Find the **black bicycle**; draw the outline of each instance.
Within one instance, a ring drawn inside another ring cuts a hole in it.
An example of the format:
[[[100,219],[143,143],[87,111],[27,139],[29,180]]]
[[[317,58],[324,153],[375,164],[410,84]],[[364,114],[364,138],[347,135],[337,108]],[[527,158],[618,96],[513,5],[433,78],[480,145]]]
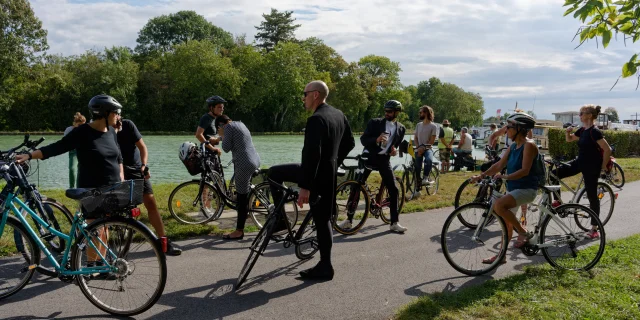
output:
[[[252,188],[256,197],[264,204],[268,211],[268,216],[263,227],[258,233],[251,245],[249,255],[239,275],[235,286],[235,290],[239,289],[245,281],[256,262],[259,256],[263,254],[270,240],[277,242],[283,242],[285,249],[295,244],[295,253],[298,258],[302,260],[311,258],[318,250],[318,246],[316,232],[316,228],[312,218],[312,209],[306,215],[297,231],[293,232],[295,224],[290,223],[282,209],[288,203],[295,203],[298,198],[298,192],[287,186],[269,179],[267,182],[272,184],[281,191],[284,191],[283,196],[277,206],[274,206],[269,198],[262,191]],[[286,229],[286,233],[282,236],[274,235],[275,230],[281,221],[285,221]],[[320,195],[310,205],[311,209],[318,203]]]

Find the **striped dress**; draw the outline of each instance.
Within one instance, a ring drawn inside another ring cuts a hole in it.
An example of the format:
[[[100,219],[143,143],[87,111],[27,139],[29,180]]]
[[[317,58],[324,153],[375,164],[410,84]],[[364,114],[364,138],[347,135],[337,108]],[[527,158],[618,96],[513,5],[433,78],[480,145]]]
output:
[[[235,181],[236,189],[239,194],[248,194],[250,190],[250,183],[252,175],[259,167],[260,163],[260,158],[253,145],[250,132],[242,122],[234,121],[224,126],[224,135],[221,147],[226,152],[232,152],[232,158],[234,165]]]

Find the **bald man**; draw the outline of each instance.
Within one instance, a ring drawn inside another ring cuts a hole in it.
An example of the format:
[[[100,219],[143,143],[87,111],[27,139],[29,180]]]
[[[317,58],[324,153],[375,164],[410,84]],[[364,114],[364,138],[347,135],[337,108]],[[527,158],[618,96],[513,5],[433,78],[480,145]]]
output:
[[[297,183],[300,188],[298,203],[300,207],[311,199],[314,204],[311,211],[316,228],[318,246],[320,253],[320,261],[315,267],[300,272],[301,278],[309,280],[333,280],[334,270],[331,263],[332,234],[330,221],[335,205],[336,173],[338,166],[355,146],[355,142],[347,119],[341,111],[325,103],[329,90],[327,86],[323,81],[311,81],[305,88],[303,92],[303,99],[305,109],[314,113],[308,118],[305,129],[305,136],[301,163],[277,165],[270,168],[269,177],[280,184],[285,181]],[[272,185],[272,192],[275,204],[279,203],[282,194]],[[321,200],[314,203],[319,195]]]

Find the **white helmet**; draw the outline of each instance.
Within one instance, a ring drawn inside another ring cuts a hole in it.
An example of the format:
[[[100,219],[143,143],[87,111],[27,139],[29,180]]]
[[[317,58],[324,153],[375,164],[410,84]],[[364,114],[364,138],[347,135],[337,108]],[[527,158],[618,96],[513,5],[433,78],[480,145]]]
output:
[[[193,143],[188,141],[183,143],[182,144],[179,149],[179,156],[180,160],[184,161],[187,160],[191,152],[192,148],[194,148],[197,146]]]
[[[507,118],[507,122],[513,123],[520,126],[521,128],[528,129],[533,129],[535,125],[535,119],[530,115],[526,113],[522,112],[518,112],[511,115]]]

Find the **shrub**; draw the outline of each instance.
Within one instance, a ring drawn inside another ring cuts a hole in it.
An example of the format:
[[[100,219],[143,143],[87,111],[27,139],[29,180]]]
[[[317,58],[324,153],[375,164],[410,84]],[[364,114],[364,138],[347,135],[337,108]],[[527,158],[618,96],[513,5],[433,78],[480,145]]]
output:
[[[609,144],[615,144],[616,150],[614,156],[622,158],[636,156],[640,155],[640,132],[634,131],[623,131],[605,130],[603,133],[605,138]],[[549,154],[553,157],[557,157],[561,156],[567,158],[575,158],[578,153],[578,147],[577,143],[567,143],[565,139],[565,129],[555,128],[551,128],[549,131]]]

